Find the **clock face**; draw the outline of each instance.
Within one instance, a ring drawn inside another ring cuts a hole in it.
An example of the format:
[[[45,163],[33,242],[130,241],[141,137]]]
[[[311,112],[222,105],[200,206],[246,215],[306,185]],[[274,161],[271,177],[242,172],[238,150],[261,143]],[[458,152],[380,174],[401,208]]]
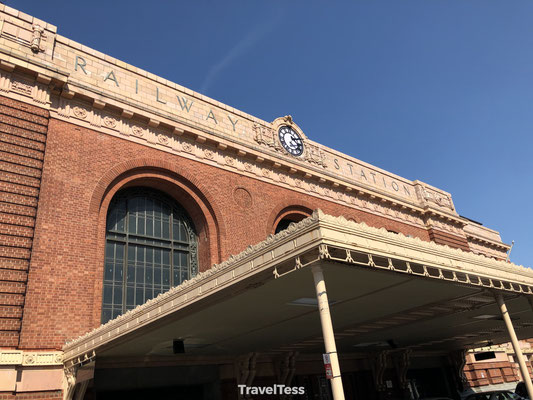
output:
[[[288,126],[282,126],[279,130],[279,139],[284,149],[294,156],[298,156],[302,155],[303,151],[303,143],[302,139],[299,134],[294,131],[293,129]]]

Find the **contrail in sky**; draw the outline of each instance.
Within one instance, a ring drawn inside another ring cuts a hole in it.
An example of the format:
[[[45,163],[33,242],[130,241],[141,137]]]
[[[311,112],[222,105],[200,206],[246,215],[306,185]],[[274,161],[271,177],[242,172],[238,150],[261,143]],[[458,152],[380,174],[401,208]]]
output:
[[[230,49],[222,59],[211,67],[206,76],[202,84],[200,92],[205,94],[222,70],[230,65],[239,57],[266,35],[282,20],[282,13],[279,11],[275,17],[258,25],[238,42],[234,47]]]

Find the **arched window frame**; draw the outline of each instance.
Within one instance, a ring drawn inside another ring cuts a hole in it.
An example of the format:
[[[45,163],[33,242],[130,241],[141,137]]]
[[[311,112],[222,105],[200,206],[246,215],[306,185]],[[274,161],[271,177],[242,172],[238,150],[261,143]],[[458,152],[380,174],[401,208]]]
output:
[[[195,276],[198,272],[198,238],[193,223],[184,208],[172,198],[157,190],[143,187],[134,187],[121,190],[115,194],[109,206],[106,222],[106,242],[102,307],[102,324],[131,309]],[[147,223],[141,231],[136,224],[142,220],[141,216],[147,216],[143,223],[149,220],[147,211],[153,212],[153,233],[157,230],[156,221],[161,222],[159,235],[147,233]],[[138,261],[137,255],[141,249],[144,257],[151,253],[153,257],[151,267],[147,260]],[[168,250],[168,285],[164,283],[166,278],[165,263],[165,250]],[[144,209],[134,208],[134,199],[144,199]],[[160,266],[161,271],[159,287],[156,288],[156,272]],[[142,278],[137,279],[139,264],[143,264],[144,271]],[[183,273],[183,254],[186,254],[187,274]],[[168,237],[165,236],[165,218],[168,218]],[[157,205],[161,208],[160,220],[156,217]],[[161,255],[158,265],[155,260],[157,250]],[[148,210],[147,199],[152,202],[153,208]],[[133,283],[134,299],[133,304],[130,297]],[[153,284],[151,297],[149,291],[149,284]],[[117,216],[121,213],[123,224]],[[149,266],[151,271],[151,281],[147,282],[150,275]],[[132,281],[132,266],[134,270],[134,277]],[[176,232],[175,221],[179,225]],[[135,224],[134,232],[130,228]],[[182,240],[185,234],[187,240]],[[142,289],[142,302],[140,301],[141,293]],[[121,258],[117,253],[122,252]],[[146,232],[142,235],[139,231]],[[112,248],[113,254],[109,253]]]

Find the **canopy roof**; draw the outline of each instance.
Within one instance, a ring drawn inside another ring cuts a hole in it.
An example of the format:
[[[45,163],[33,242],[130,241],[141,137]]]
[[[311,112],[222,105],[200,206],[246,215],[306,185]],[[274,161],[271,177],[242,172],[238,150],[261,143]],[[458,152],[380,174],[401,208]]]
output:
[[[268,353],[293,351],[319,353],[323,350],[321,328],[310,266],[320,264],[324,272],[338,349],[341,355],[397,347],[419,350],[446,350],[481,346],[488,342],[499,343],[509,341],[494,298],[494,292],[503,293],[519,338],[533,337],[533,312],[529,302],[533,294],[533,271],[524,267],[371,227],[324,214],[319,209],[310,217],[275,235],[182,284],[65,345],[65,363],[73,365],[95,355],[100,359],[120,359],[124,357],[181,357],[172,353],[172,342],[176,339],[184,340],[186,355],[209,356],[230,356],[254,351]]]

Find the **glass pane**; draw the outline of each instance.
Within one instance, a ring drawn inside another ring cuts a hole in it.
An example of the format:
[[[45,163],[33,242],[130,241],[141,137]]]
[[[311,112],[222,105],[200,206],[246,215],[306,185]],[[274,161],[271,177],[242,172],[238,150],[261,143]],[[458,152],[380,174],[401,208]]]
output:
[[[107,308],[105,308],[104,310],[103,308],[102,322],[105,323],[112,319],[112,313],[111,309]]]
[[[135,269],[134,265],[128,265],[127,270],[127,282],[130,283],[134,283],[135,281]]]
[[[148,216],[152,217],[153,215],[154,209],[153,200],[150,198],[146,198],[145,203],[145,208],[147,218]]]
[[[147,236],[153,236],[154,230],[154,221],[152,217],[146,219],[146,232],[145,232]]]
[[[104,280],[108,281],[113,279],[113,271],[114,263],[111,261],[106,261],[105,267]]]
[[[106,224],[106,228],[108,231],[111,230],[115,230],[116,228],[117,217],[116,210],[112,209],[114,210],[111,210],[108,216]]]
[[[122,305],[122,285],[120,285],[114,287],[113,299],[113,303],[116,305]]]
[[[117,219],[116,228],[114,228],[118,231],[123,232],[125,231],[125,227],[126,209],[124,208],[119,208],[121,209],[117,209]]]
[[[105,287],[104,288],[103,303],[106,304],[112,304],[112,289],[113,289],[112,285],[107,284],[103,286]]]
[[[163,222],[163,232],[162,237],[165,239],[170,239],[170,224],[168,220],[164,221]]]
[[[145,301],[147,301],[153,298],[153,289],[150,287],[145,289]]]
[[[167,267],[163,269],[163,285],[168,286],[170,286],[170,268]]]
[[[144,284],[144,267],[141,265],[137,265],[136,270],[136,281],[137,285],[142,284]]]
[[[122,282],[123,278],[123,267],[122,263],[115,262],[115,273],[114,280],[117,282]]]
[[[174,220],[173,224],[172,239],[175,240],[182,240],[180,239],[179,230],[179,221]]]
[[[137,233],[140,235],[144,235],[145,233],[145,220],[140,215],[138,219]]]
[[[143,288],[141,287],[137,287],[136,290],[136,296],[135,303],[136,305],[140,305],[144,303]]]
[[[108,241],[106,244],[106,249],[105,251],[106,255],[106,259],[113,259],[114,257],[114,245],[113,243]]]
[[[130,286],[127,287],[126,298],[126,303],[129,307],[130,306],[135,304],[134,299],[134,287]]]
[[[122,261],[124,258],[124,244],[118,243],[116,245],[115,253],[115,257],[117,260],[118,261]]]
[[[146,284],[148,285],[152,285],[153,281],[153,266],[148,267],[147,265],[145,278],[146,280]]]
[[[156,237],[160,238],[161,237],[162,227],[161,228],[162,220],[160,219],[156,219],[154,222],[154,232],[153,236]]]
[[[130,213],[128,221],[129,225],[128,227],[128,231],[129,233],[134,234],[136,233],[136,215],[132,213]]]
[[[147,265],[152,265],[153,261],[153,254],[154,250],[151,248],[146,248],[146,260]]]
[[[154,269],[154,284],[156,285],[160,285],[161,283],[161,267],[156,266]]]

